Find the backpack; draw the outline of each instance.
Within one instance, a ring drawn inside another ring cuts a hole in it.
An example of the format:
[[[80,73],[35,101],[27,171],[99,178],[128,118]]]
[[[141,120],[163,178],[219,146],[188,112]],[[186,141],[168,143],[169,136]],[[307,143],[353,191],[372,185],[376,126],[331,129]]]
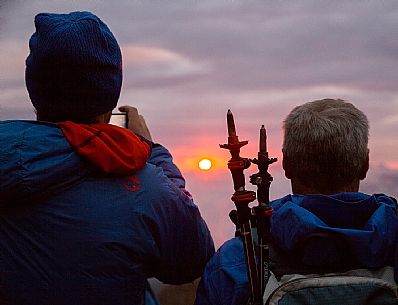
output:
[[[387,266],[378,270],[361,269],[353,270],[343,273],[313,274],[301,275],[297,274],[289,275],[285,275],[278,281],[276,277],[272,274],[267,285],[263,298],[264,304],[269,305],[360,305],[398,305],[398,300],[397,287],[393,277],[394,271],[393,267]]]

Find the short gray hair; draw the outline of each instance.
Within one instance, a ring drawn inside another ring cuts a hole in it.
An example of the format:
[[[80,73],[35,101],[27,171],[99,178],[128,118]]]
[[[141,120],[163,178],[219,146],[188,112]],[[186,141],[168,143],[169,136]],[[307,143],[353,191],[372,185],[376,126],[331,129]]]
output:
[[[304,185],[320,190],[327,189],[334,189],[346,185],[359,177],[362,167],[368,156],[369,123],[366,115],[351,104],[342,100],[324,99],[311,102],[295,107],[286,118],[283,123],[284,135],[283,151],[284,157],[288,158],[297,176]]]

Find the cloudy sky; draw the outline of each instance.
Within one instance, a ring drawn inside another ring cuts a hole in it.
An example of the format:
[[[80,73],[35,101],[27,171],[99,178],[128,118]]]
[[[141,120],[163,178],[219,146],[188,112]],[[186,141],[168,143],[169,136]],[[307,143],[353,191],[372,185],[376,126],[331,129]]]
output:
[[[170,1],[118,0],[112,1],[0,0],[0,119],[33,119],[34,115],[24,84],[24,61],[28,53],[28,40],[34,29],[33,18],[39,12],[68,12],[78,10],[89,10],[96,14],[109,26],[121,45],[124,62],[124,82],[119,105],[128,104],[137,106],[146,119],[155,140],[169,148],[188,181],[188,185],[210,227],[217,245],[233,235],[233,226],[226,215],[233,206],[229,199],[233,191],[230,175],[226,168],[229,153],[218,148],[218,144],[226,142],[225,114],[229,107],[234,113],[238,135],[241,140],[249,140],[249,144],[241,150],[244,157],[255,157],[258,141],[258,128],[265,123],[269,137],[268,145],[271,156],[280,157],[282,139],[281,122],[292,107],[305,102],[326,97],[342,98],[351,102],[368,115],[371,126],[370,150],[371,154],[371,169],[360,190],[370,193],[384,192],[398,197],[398,80],[398,1],[324,1],[320,0],[274,1],[200,0]],[[271,200],[290,192],[289,183],[283,176],[280,161],[269,169],[274,178],[271,188]],[[214,161],[214,168],[206,172],[197,169],[197,161],[207,156]]]

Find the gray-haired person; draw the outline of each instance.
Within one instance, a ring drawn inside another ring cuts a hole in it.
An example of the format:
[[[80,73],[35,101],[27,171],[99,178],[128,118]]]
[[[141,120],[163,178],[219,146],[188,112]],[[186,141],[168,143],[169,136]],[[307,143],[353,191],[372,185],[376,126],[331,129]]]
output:
[[[271,220],[271,265],[272,277],[280,280],[283,275],[334,272],[342,272],[359,268],[377,269],[389,265],[393,266],[393,259],[398,230],[398,221],[396,213],[396,200],[383,194],[369,195],[359,192],[359,184],[366,176],[369,166],[369,156],[368,141],[369,125],[365,114],[353,105],[342,100],[324,99],[307,103],[296,107],[289,113],[284,122],[283,167],[286,176],[291,182],[292,194],[271,202],[273,213]],[[224,243],[207,265],[197,292],[196,305],[237,305],[246,304],[250,294],[247,271],[241,238],[235,238]]]

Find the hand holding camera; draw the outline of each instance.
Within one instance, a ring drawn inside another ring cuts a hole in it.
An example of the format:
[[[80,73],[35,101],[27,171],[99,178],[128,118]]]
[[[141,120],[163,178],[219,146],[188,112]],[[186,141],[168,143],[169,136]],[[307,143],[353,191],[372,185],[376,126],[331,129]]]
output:
[[[149,130],[146,124],[145,120],[143,116],[139,114],[137,108],[130,106],[125,105],[127,106],[122,106],[118,108],[121,112],[125,114],[126,122],[125,124],[128,129],[138,134],[139,134],[152,142],[152,138]]]

